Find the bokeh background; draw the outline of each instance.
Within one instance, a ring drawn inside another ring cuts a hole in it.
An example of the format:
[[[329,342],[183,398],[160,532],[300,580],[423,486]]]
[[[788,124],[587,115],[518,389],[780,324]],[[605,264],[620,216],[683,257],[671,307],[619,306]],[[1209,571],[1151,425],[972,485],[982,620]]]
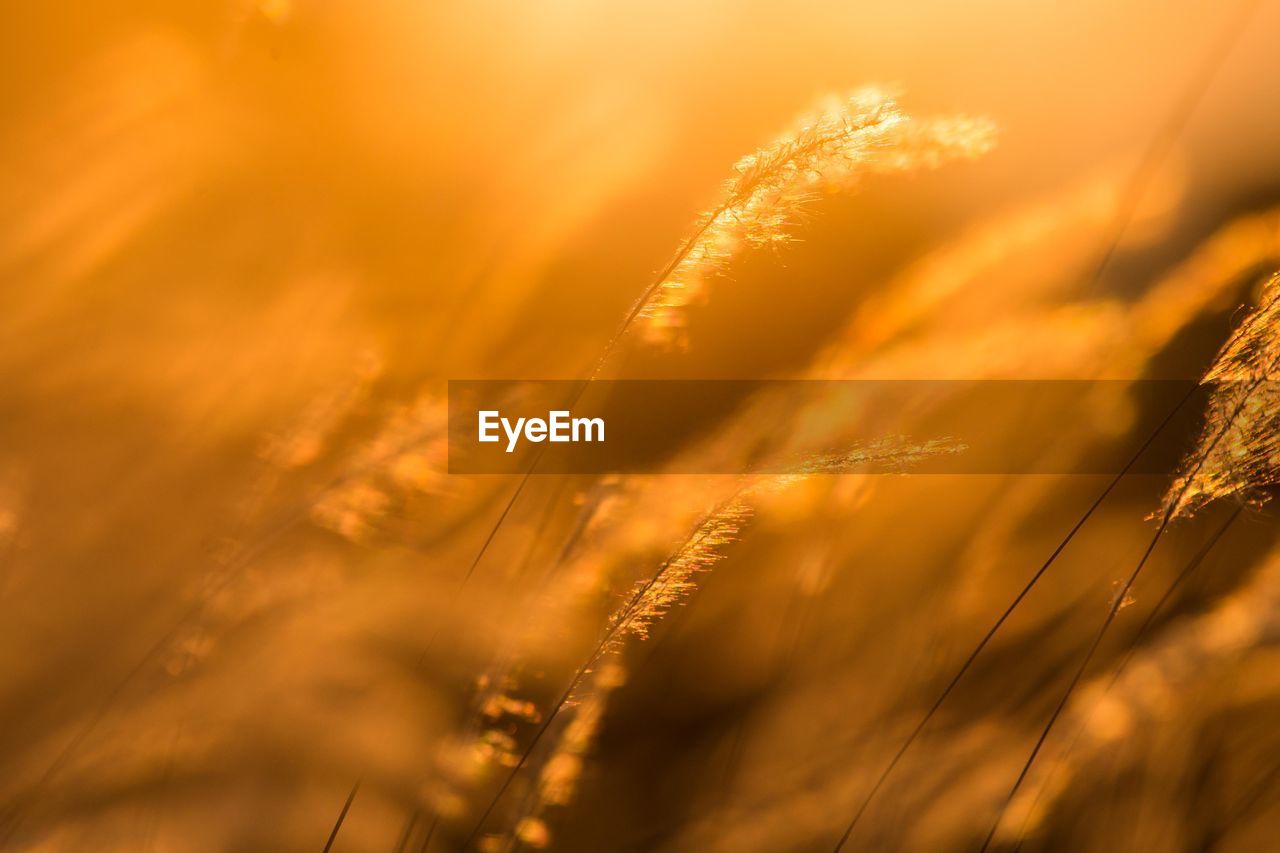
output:
[[[444,385],[449,378],[582,378],[742,156],[782,134],[816,98],[875,82],[893,87],[908,114],[986,116],[999,130],[993,150],[911,174],[879,175],[812,203],[793,244],[740,257],[688,308],[679,342],[620,339],[606,373],[633,378],[1197,378],[1280,261],[1280,8],[1264,2],[439,2],[303,0],[45,3],[8,8],[0,67],[0,849],[64,851],[447,850],[831,850],[889,759],[997,616],[1108,483],[1099,477],[826,476],[750,490],[750,519],[732,477],[529,478],[470,477],[446,474]],[[1280,579],[1273,565],[1274,511],[1223,501],[1171,526],[995,839],[995,847],[1055,850],[1260,850],[1279,829]],[[976,850],[1121,583],[1149,541],[1167,479],[1124,479],[994,640],[870,805],[846,849]],[[838,445],[840,416],[776,411],[761,399],[681,452],[737,455]],[[676,553],[694,566],[679,601],[607,649],[548,727],[542,726],[629,592]],[[1063,455],[1132,438],[1140,396],[1088,400],[1054,440]],[[1207,542],[1202,564],[1158,609],[1164,591]],[[927,412],[885,426],[928,440]],[[694,555],[687,544],[709,519],[727,523]]]

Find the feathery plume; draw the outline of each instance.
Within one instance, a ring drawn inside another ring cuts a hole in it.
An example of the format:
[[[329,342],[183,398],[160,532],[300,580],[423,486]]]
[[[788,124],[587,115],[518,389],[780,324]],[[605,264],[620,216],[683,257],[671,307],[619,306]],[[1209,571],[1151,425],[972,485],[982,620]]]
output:
[[[867,87],[842,100],[831,98],[771,145],[743,158],[735,165],[735,176],[726,182],[721,203],[706,213],[668,271],[646,295],[639,313],[647,339],[667,343],[677,338],[684,322],[683,309],[699,295],[709,277],[724,270],[731,259],[747,249],[778,245],[794,240],[794,229],[805,211],[822,193],[846,190],[862,175],[934,168],[953,158],[978,156],[993,145],[994,126],[984,118],[952,117],[921,121],[908,119],[885,90]]]
[[[652,578],[637,584],[635,596],[611,619],[606,651],[614,651],[625,636],[647,639],[652,626],[696,587],[695,575],[710,569],[724,558],[723,547],[737,540],[745,524],[753,515],[756,502],[762,497],[797,485],[816,475],[846,473],[867,465],[886,466],[903,469],[936,456],[962,452],[966,446],[947,437],[913,444],[907,438],[885,438],[853,451],[823,456],[804,461],[789,474],[753,477],[705,518],[685,543]]]
[[[632,594],[614,611],[600,640],[580,667],[529,742],[486,807],[463,846],[466,850],[480,835],[482,829],[521,769],[527,765],[535,748],[565,710],[581,704],[591,695],[582,691],[585,680],[600,667],[601,661],[620,652],[627,637],[647,639],[653,626],[696,587],[693,577],[724,559],[723,547],[737,540],[745,523],[752,517],[757,501],[767,494],[794,486],[818,474],[834,474],[868,464],[902,466],[940,454],[962,452],[964,446],[947,438],[916,445],[902,439],[886,439],[863,448],[806,461],[794,473],[776,476],[763,475],[747,477],[736,491],[710,510],[651,577],[637,583]]]
[[[1190,515],[1212,501],[1234,495],[1256,503],[1265,499],[1257,490],[1280,481],[1280,392],[1272,382],[1280,367],[1280,345],[1275,334],[1280,322],[1280,275],[1273,276],[1265,286],[1259,307],[1247,317],[1221,350],[1202,382],[1218,384],[1211,397],[1200,442],[1165,495],[1161,512],[1171,518]]]

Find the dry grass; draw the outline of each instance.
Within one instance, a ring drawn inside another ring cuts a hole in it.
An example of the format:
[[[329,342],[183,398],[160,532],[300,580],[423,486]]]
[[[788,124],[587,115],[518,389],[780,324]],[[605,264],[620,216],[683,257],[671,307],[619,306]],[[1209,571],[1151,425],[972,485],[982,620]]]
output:
[[[51,7],[23,12],[31,31],[4,59],[31,92],[11,88],[0,131],[0,192],[10,226],[0,243],[0,708],[0,850],[630,851],[1266,849],[1277,829],[1280,575],[1270,495],[1277,483],[1276,334],[1280,319],[1280,215],[1271,173],[1279,131],[1262,112],[1271,53],[1246,53],[1250,90],[1229,64],[1251,39],[1252,2],[1210,21],[1154,7],[1132,13],[1154,46],[1214,34],[1170,94],[1116,62],[1080,80],[1060,70],[1079,50],[1071,19],[1034,37],[1001,5],[906,19],[806,7],[764,21],[746,12],[682,6],[678,32],[654,10],[618,12],[635,32],[591,9],[336,7],[298,0],[146,14],[109,3],[80,29]],[[447,378],[1098,379],[1051,434],[1031,433],[1029,412],[964,410],[958,383],[906,410],[763,387],[674,447],[659,471],[612,476],[448,474]],[[1063,471],[1098,453],[1176,440],[1186,461],[1169,476],[912,474],[940,457],[963,458],[968,430]],[[1172,437],[1147,378],[1199,379],[1211,389],[1196,432]],[[904,55],[909,96],[876,86],[825,98],[790,122],[814,91],[874,76]],[[688,475],[687,470],[788,470],[785,474]],[[1061,76],[1066,97],[1024,95]],[[1129,13],[1082,9],[1093,24]]]

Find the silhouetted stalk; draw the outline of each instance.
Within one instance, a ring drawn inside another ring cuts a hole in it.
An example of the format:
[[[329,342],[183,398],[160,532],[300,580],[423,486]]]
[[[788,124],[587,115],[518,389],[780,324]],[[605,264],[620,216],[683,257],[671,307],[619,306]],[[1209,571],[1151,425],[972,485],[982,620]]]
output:
[[[1181,487],[1172,501],[1168,501],[1156,531],[1142,556],[1118,593],[1087,652],[1042,731],[998,813],[980,849],[981,853],[987,851],[1011,802],[1019,790],[1044,744],[1092,659],[1130,591],[1175,515],[1182,499],[1191,487],[1195,477],[1219,443],[1231,428],[1248,401],[1251,392],[1264,382],[1266,378],[1255,378],[1249,385],[1231,416],[1225,419],[1212,439],[1198,455],[1196,463],[1184,479]],[[1275,367],[1274,359],[1263,375],[1269,375]]]
[[[1126,653],[1108,681],[1103,694],[1112,688],[1123,673],[1159,614],[1175,592],[1194,572],[1203,562],[1243,512],[1243,507],[1237,507],[1223,524],[1212,535],[1175,578],[1148,614],[1137,631]],[[1076,733],[1060,759],[1059,766],[1072,752],[1084,731],[1083,725]],[[1029,813],[1033,813],[1052,780],[1052,771],[1032,805]],[[1025,820],[1013,852],[1020,850],[1026,837],[1026,823]]]
[[[1153,431],[1064,537],[984,635],[900,747],[861,802],[834,849],[839,852],[848,841],[872,801],[902,759],[996,634],[1101,505],[1194,394],[1197,389],[1193,386]]]

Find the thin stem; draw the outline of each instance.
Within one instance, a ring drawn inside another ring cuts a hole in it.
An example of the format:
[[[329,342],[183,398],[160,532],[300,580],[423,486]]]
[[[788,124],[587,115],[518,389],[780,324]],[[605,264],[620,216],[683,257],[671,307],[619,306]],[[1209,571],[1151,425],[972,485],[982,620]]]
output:
[[[952,678],[905,740],[866,795],[834,848],[837,853],[844,847],[872,801],[902,759],[996,634],[1101,505],[1194,394],[1197,386],[1192,386],[1185,396],[1179,401],[1113,478],[1023,587],[974,648]]]
[[[357,780],[352,787],[341,810],[323,849],[323,853],[330,853],[331,849],[351,808],[353,802],[360,788],[361,780]]]
[[[588,658],[579,668],[526,747],[517,763],[510,771],[488,804],[460,849],[464,851],[471,845],[481,831],[485,823],[521,770],[526,764],[533,751],[570,698],[580,682],[625,628],[631,623],[640,604],[649,590],[663,578],[668,570],[687,549],[694,546],[708,535],[709,529],[704,520],[693,535],[664,562],[650,579],[634,593],[621,613],[597,644]]]
[[[693,249],[697,242],[719,215],[728,209],[730,202],[726,202],[706,217],[684,242],[675,255],[646,288],[632,306],[617,329],[606,343],[593,368],[587,378],[579,382],[564,408],[570,409],[580,401],[590,384],[600,373],[626,332],[643,311],[649,300],[667,280]],[[540,446],[507,502],[493,524],[464,575],[463,583],[469,581],[486,554],[537,468],[545,451],[545,447]]]
[[[410,817],[406,822],[404,827],[394,849],[394,853],[403,853],[411,837],[419,819],[420,813],[416,808],[410,813]]]
[[[985,853],[989,848],[1009,806],[1025,779],[1057,720],[1064,709],[1120,609],[1129,591],[1150,557],[1172,518],[1172,511],[1166,511],[1155,533],[1134,570],[1129,576],[1110,607],[1102,625],[1094,637],[1089,649],[1040,734],[1028,758],[1025,762],[1014,784],[1001,807],[980,849],[980,853]]]
[[[1096,652],[1132,586],[1136,581],[1175,514],[1182,499],[1216,447],[1231,428],[1253,392],[1274,369],[1279,356],[1258,377],[1252,380],[1233,411],[1200,453],[1195,464],[1185,476],[1182,486],[1168,506],[1154,535],[1138,563],[1115,598],[1102,625],[1096,634],[1085,656],[1046,724],[999,811],[980,849],[980,853],[986,853],[1010,805],[1026,778],[1040,751]]]
[[[1114,686],[1139,648],[1147,633],[1177,588],[1189,578],[1216,546],[1243,512],[1243,507],[1237,507],[1223,524],[1213,534],[1180,572],[1145,618],[1123,658],[1104,688],[1104,694]],[[1083,724],[1059,760],[1063,762],[1075,748],[1084,730]],[[1025,840],[1027,828],[1025,821],[1013,853],[1019,852]],[[1050,775],[1033,804],[1033,813],[1048,787],[1054,771]]]
[[[427,853],[430,847],[439,823],[439,814],[433,814],[431,822],[426,833],[422,844],[419,853]]]

